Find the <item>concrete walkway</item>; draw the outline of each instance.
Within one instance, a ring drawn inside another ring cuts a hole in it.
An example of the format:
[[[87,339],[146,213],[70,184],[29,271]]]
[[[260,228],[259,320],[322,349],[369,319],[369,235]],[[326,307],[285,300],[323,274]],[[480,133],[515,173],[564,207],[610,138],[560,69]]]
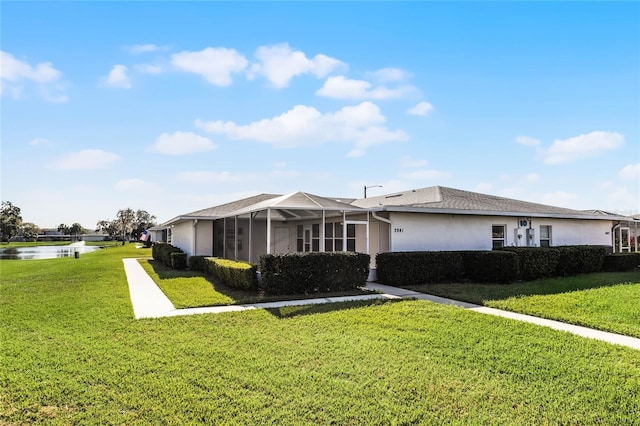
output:
[[[454,300],[371,282],[367,283],[367,289],[380,292],[368,295],[322,298],[235,305],[196,308],[176,309],[138,262],[138,259],[123,259],[125,271],[129,285],[131,299],[135,318],[154,318],[213,313],[234,312],[248,310],[276,308],[348,301],[382,299],[416,299],[463,308],[479,313],[497,316],[539,325],[589,338],[640,350],[640,339],[613,333],[606,332],[546,319]]]

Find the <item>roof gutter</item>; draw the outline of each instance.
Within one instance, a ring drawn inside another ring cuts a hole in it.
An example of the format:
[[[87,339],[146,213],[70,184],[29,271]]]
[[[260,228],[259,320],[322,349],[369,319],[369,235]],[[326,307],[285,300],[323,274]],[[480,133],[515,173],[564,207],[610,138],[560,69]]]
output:
[[[574,219],[607,220],[615,220],[630,221],[628,217],[612,216],[568,214],[556,213],[513,212],[505,211],[475,210],[450,209],[411,207],[392,206],[369,207],[369,211],[373,212],[378,211],[420,213],[447,214],[487,216],[505,216],[547,218]]]

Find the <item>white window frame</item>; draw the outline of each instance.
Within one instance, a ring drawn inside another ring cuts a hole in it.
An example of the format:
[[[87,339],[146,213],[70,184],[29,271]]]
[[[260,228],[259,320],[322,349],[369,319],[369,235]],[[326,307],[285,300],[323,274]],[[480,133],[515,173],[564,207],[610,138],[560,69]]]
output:
[[[505,247],[507,246],[506,235],[506,231],[507,227],[506,224],[494,224],[493,223],[491,232],[492,242],[492,249],[500,248]],[[501,227],[502,229],[502,236],[503,237],[499,238],[494,237],[494,227]],[[496,248],[495,243],[499,241],[503,242],[501,247],[497,247]]]
[[[540,237],[540,247],[551,247],[552,245],[552,226],[550,225],[540,225],[540,231],[539,229]],[[543,237],[543,228],[547,228],[547,237]],[[547,241],[547,245],[543,245],[543,241]]]

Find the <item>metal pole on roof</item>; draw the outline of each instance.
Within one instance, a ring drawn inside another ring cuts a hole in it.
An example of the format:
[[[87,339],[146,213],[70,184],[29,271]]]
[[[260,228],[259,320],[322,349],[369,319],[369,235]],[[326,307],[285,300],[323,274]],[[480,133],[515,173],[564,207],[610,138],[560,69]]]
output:
[[[381,189],[382,185],[371,185],[369,186],[365,185],[364,188],[364,196],[365,200],[367,197],[367,189],[369,188],[380,187]]]
[[[267,234],[266,238],[267,248],[266,254],[271,254],[271,209],[267,207]]]

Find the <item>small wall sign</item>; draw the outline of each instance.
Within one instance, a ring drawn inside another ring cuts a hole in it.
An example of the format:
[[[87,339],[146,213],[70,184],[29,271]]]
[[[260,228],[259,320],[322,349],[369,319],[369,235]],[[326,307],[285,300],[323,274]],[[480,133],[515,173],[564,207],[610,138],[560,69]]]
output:
[[[404,228],[396,228],[398,227],[394,228],[394,233],[400,233],[404,232]]]

